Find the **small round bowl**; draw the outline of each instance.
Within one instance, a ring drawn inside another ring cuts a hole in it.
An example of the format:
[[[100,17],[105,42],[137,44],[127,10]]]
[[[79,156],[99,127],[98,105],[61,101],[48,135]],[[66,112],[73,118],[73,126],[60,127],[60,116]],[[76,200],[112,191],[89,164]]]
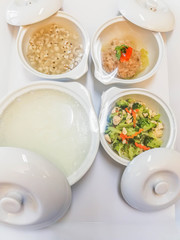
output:
[[[162,37],[159,33],[152,32],[141,28],[131,23],[121,16],[119,16],[110,20],[100,27],[95,34],[91,43],[91,53],[95,68],[94,73],[95,77],[101,82],[106,85],[116,83],[125,84],[129,84],[138,83],[148,79],[155,74],[159,67],[162,59],[164,48],[164,43]],[[145,70],[141,72],[134,77],[130,79],[123,79],[116,77],[116,71],[111,72],[113,73],[108,73],[104,70],[102,66],[101,53],[102,46],[103,46],[113,39],[128,40],[132,41],[136,45],[136,49],[139,50],[143,48],[148,51],[149,63]]]
[[[64,12],[59,11],[54,15],[40,22],[30,25],[21,27],[18,34],[17,39],[17,48],[18,54],[22,63],[27,70],[33,74],[41,78],[48,79],[71,79],[75,80],[78,79],[84,75],[88,70],[88,56],[89,52],[90,44],[89,36],[88,35],[81,25],[73,17],[68,14]],[[28,43],[33,34],[42,27],[44,27],[49,24],[53,24],[52,23],[58,24],[62,26],[67,26],[71,29],[72,28],[76,30],[80,35],[82,39],[83,51],[83,55],[81,60],[78,65],[71,70],[67,72],[60,74],[48,74],[42,73],[33,68],[30,64],[27,58],[27,49]]]
[[[104,134],[107,123],[107,119],[114,106],[118,99],[123,99],[132,98],[145,103],[149,108],[158,113],[162,116],[160,118],[164,125],[164,130],[162,139],[163,143],[161,147],[166,148],[173,148],[176,138],[177,131],[175,118],[173,113],[171,109],[164,101],[154,94],[146,90],[142,89],[134,88],[136,89],[127,89],[125,90],[113,87],[103,93],[102,97],[101,108],[99,117],[100,131],[100,137],[101,143],[105,150],[111,157],[112,158],[119,163],[126,166],[130,163],[130,160],[121,157],[111,149],[111,148],[107,142],[104,137]]]
[[[64,83],[52,81],[41,81],[26,86],[15,91],[5,97],[0,103],[0,109],[1,121],[4,125],[2,127],[7,130],[5,134],[0,134],[0,146],[17,147],[26,149],[41,155],[52,163],[65,174],[70,185],[72,185],[82,178],[89,169],[94,161],[99,147],[99,127],[98,122],[91,100],[91,98],[86,88],[79,83],[73,82]],[[25,102],[21,99],[25,96],[29,99],[26,107],[22,104]],[[10,117],[3,117],[7,110]],[[46,99],[45,103],[42,104],[42,99]],[[35,95],[35,91],[39,91],[38,94]],[[46,91],[47,92],[42,95],[42,91]],[[47,91],[51,91],[50,95]],[[32,115],[28,115],[29,111]],[[57,116],[56,112],[60,112]],[[47,99],[48,95],[51,97]],[[81,158],[80,162],[77,161]]]

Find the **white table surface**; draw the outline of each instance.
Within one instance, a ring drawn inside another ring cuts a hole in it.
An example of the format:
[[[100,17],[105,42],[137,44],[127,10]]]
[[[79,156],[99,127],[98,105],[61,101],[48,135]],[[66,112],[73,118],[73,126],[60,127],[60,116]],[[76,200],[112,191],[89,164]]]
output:
[[[176,212],[174,206],[159,212],[151,213],[145,213],[139,212],[129,207],[123,200],[119,191],[119,182],[124,168],[110,159],[100,146],[95,162],[90,170],[83,179],[76,184],[72,189],[73,193],[73,201],[70,210],[61,221],[49,228],[37,231],[23,231],[10,228],[0,224],[0,239],[11,240],[38,240],[42,238],[44,240],[101,240],[118,239],[135,240],[150,240],[154,239],[161,240],[180,240],[180,202],[176,206]],[[180,49],[179,41],[180,33],[180,2],[176,0],[167,1],[171,6],[176,18],[176,26],[173,32],[166,34],[166,44],[167,54],[165,54],[162,65],[155,76],[146,82],[136,85],[136,87],[146,88],[156,93],[167,102],[169,102],[174,111],[177,121],[178,128],[180,124],[180,111],[178,111],[180,99],[180,95],[178,89],[180,87],[178,73],[179,64],[178,60]],[[1,65],[0,72],[0,97],[5,96],[8,92],[13,90],[28,83],[39,80],[26,71],[22,66],[18,58],[15,46],[15,42],[18,30],[17,27],[8,26],[5,22],[5,13],[6,7],[9,1],[5,0],[0,0],[0,50],[1,56],[0,61]],[[88,30],[90,37],[101,24],[118,14],[117,5],[117,0],[64,0],[63,9],[81,22],[84,27]],[[111,86],[104,86],[95,79],[93,75],[93,65],[90,57],[89,60],[89,70],[87,74],[78,81],[86,86],[91,93],[95,109],[98,115],[100,104],[100,97],[102,92]],[[180,134],[178,132],[176,148],[179,152]]]

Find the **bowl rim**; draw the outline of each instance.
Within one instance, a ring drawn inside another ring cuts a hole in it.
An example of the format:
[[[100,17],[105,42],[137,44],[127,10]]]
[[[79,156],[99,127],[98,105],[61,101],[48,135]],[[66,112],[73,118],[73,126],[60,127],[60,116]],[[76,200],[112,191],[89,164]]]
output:
[[[153,76],[157,71],[159,67],[161,62],[164,55],[164,50],[165,48],[164,41],[161,34],[158,32],[154,32],[141,28],[138,26],[130,22],[131,24],[143,30],[143,31],[147,31],[151,33],[154,37],[156,39],[159,50],[159,53],[158,58],[153,68],[147,73],[143,76],[138,77],[135,79],[123,79],[114,77],[112,78],[108,78],[108,75],[107,77],[108,81],[104,80],[100,75],[99,70],[100,68],[99,63],[95,56],[95,48],[94,50],[95,43],[100,35],[106,28],[115,23],[122,22],[129,22],[129,21],[122,16],[118,16],[111,19],[110,19],[103,24],[97,29],[92,38],[91,45],[91,54],[95,69],[94,70],[94,74],[97,80],[98,80],[105,85],[108,85],[116,83],[117,84],[121,84],[125,85],[134,84],[145,81],[146,80]]]
[[[76,80],[82,77],[88,70],[88,59],[90,48],[90,40],[89,35],[82,25],[74,17],[67,13],[63,11],[58,11],[58,12],[46,19],[42,21],[43,23],[44,22],[49,19],[57,17],[62,18],[64,18],[75,24],[80,31],[82,35],[82,39],[84,39],[84,53],[82,58],[79,64],[71,70],[67,72],[60,74],[54,74],[50,75],[48,74],[42,73],[38,71],[32,67],[31,66],[25,58],[23,52],[22,47],[23,43],[23,39],[25,35],[28,30],[29,29],[37,25],[41,24],[41,22],[33,23],[35,24],[20,27],[16,40],[16,45],[19,58],[24,68],[34,75],[41,78],[48,79],[64,79],[62,80],[71,79]]]
[[[100,141],[104,149],[111,158],[117,162],[125,166],[127,166],[131,161],[119,156],[109,147],[107,142],[104,137],[104,132],[105,126],[107,123],[108,110],[111,104],[116,101],[118,99],[127,95],[136,94],[143,95],[148,97],[154,100],[163,108],[167,115],[170,123],[170,134],[169,139],[165,147],[163,148],[168,148],[173,149],[176,140],[177,132],[177,126],[176,119],[171,107],[162,99],[154,93],[148,90],[139,88],[127,89],[122,89],[115,87],[113,87],[104,92],[101,99],[102,101],[99,117],[100,137]]]
[[[85,159],[79,167],[79,168],[74,171],[71,175],[67,176],[67,179],[71,187],[73,185],[83,177],[88,171],[92,165],[95,160],[97,152],[98,152],[100,141],[99,127],[99,123],[95,112],[90,94],[86,88],[81,84],[77,82],[69,82],[65,83],[63,82],[49,81],[45,80],[43,81],[38,81],[34,83],[26,84],[26,85],[15,90],[10,92],[0,100],[0,113],[1,115],[4,111],[17,97],[27,93],[35,90],[50,89],[66,93],[68,94],[77,100],[85,110],[86,114],[90,115],[91,113],[90,123],[89,123],[91,130],[92,138],[90,146],[90,148]],[[59,171],[61,171],[60,168]]]

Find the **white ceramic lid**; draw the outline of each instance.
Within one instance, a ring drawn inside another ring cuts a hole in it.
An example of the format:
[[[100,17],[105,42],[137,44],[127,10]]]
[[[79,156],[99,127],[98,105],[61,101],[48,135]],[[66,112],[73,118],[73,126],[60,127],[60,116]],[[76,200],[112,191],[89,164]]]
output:
[[[12,0],[8,6],[6,14],[6,20],[9,24],[17,26],[20,26],[32,24],[43,20],[49,17],[55,13],[61,8],[62,4],[62,0]]]
[[[124,198],[129,205],[139,210],[144,211],[154,211],[163,209],[168,207],[175,203],[180,196],[180,153],[177,152],[171,149],[163,148],[158,148],[149,150],[141,154],[135,158],[129,164],[125,170],[122,177],[121,182],[121,191]]]
[[[133,23],[143,28],[153,31],[162,32],[166,32],[170,31],[174,29],[175,19],[173,14],[166,3],[162,0],[127,0],[125,1],[119,1],[119,7],[118,5],[119,10],[124,17]]]
[[[48,161],[39,155],[24,149],[17,148],[1,147],[0,150],[0,212],[0,221],[9,225],[24,228],[35,229],[45,227],[62,218],[69,208],[71,201],[71,189],[65,176],[53,165]]]

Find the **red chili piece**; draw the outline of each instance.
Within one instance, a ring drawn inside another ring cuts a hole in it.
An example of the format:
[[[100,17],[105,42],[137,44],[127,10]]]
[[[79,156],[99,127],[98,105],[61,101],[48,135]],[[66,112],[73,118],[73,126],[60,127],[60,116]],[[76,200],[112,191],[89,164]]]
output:
[[[120,62],[124,62],[129,60],[132,54],[132,48],[130,47],[129,46],[126,50],[126,52],[121,54],[120,61]]]

